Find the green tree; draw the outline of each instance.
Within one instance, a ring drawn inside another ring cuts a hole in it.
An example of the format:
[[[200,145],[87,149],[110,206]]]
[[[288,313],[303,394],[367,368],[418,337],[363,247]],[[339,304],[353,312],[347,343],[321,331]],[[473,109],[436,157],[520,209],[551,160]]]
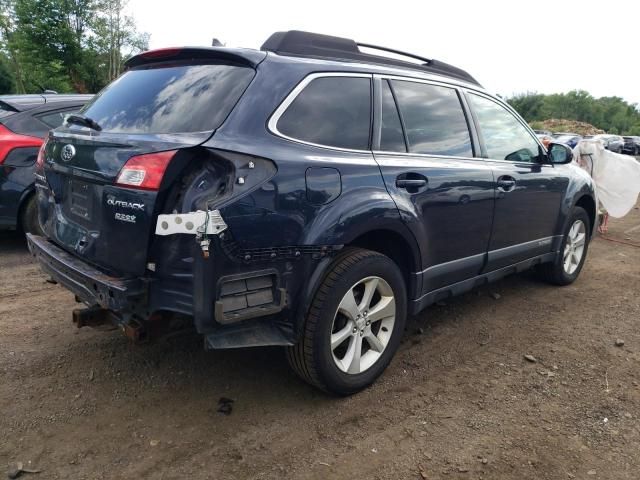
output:
[[[512,97],[508,100],[511,105],[526,118],[530,121],[541,120],[544,115],[543,110],[545,102],[545,95],[534,93],[528,93]]]
[[[97,35],[94,43],[94,47],[101,58],[103,63],[106,67],[106,78],[107,82],[114,80],[122,73],[125,61],[133,55],[148,48],[149,35],[145,33],[139,33],[136,29],[134,18],[122,14],[127,4],[126,0],[101,0],[99,14],[94,23],[94,28]]]
[[[22,72],[15,45],[14,39],[15,27],[15,18],[13,4],[13,0],[0,0],[0,51],[7,57],[10,70],[11,70],[15,85],[15,90],[20,93],[25,93]]]
[[[8,60],[4,54],[0,53],[0,94],[6,94],[13,93],[15,89],[15,83],[13,74],[10,69],[8,65]]]
[[[19,57],[25,72],[25,87],[32,89],[53,89],[59,91],[86,91],[82,73],[82,57],[81,34],[74,27],[83,21],[76,18],[78,2],[54,0],[15,0],[14,8],[16,21],[15,44],[19,52]],[[81,32],[84,27],[79,27]]]
[[[554,94],[546,95],[535,93],[520,94],[507,100],[529,123],[551,119],[561,119],[585,122],[611,133],[627,134],[640,124],[640,112],[637,105],[628,103],[619,97],[609,97],[595,98],[586,91],[576,90],[563,94]]]
[[[126,58],[148,47],[148,35],[137,31],[133,18],[123,14],[125,0],[0,0],[0,52],[5,54],[14,79],[15,90],[19,92],[37,92],[47,88],[59,91],[96,92],[120,74]]]

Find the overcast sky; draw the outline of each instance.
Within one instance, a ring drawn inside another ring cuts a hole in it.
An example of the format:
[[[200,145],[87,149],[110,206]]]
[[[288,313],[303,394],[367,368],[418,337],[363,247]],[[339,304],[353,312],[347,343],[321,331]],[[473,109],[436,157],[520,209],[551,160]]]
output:
[[[228,1],[182,0],[171,4],[155,0],[131,0],[128,7],[140,30],[150,32],[150,48],[191,45],[209,45],[213,36],[229,46],[257,48],[275,31],[295,29],[348,37],[360,42],[381,45],[445,61],[467,70],[489,91],[505,96],[530,91],[545,93],[565,92],[574,89],[583,89],[595,96],[619,96],[632,103],[640,103],[640,0],[578,1],[574,0],[500,1],[461,1],[457,0],[417,1],[396,0],[387,2],[335,0],[307,2],[302,0]]]

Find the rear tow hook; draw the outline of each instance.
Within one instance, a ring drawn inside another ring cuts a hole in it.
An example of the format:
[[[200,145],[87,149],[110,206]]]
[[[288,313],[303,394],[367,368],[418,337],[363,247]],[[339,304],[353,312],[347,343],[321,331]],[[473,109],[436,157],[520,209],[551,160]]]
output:
[[[148,330],[140,323],[131,317],[130,319],[125,322],[120,324],[120,327],[123,334],[135,343],[143,343],[149,340]]]
[[[78,328],[87,327],[96,327],[107,326],[112,328],[116,328],[117,319],[111,311],[97,306],[79,309],[74,309],[72,313],[72,318],[73,322]]]

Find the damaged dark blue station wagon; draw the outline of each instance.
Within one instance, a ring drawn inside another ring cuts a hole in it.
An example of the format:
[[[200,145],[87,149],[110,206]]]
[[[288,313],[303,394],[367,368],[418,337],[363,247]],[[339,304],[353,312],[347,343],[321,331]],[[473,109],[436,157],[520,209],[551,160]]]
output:
[[[47,274],[74,293],[87,306],[72,313],[78,327],[113,322],[134,338],[142,339],[186,323],[194,325],[210,349],[282,344],[293,369],[308,382],[331,393],[350,394],[368,386],[383,372],[399,346],[407,315],[418,313],[431,303],[534,266],[545,279],[561,286],[575,281],[583,265],[596,216],[594,187],[589,177],[572,163],[571,150],[560,144],[544,148],[524,121],[500,99],[488,94],[468,73],[444,63],[394,51],[407,57],[407,61],[363,52],[360,47],[390,51],[340,38],[294,31],[273,34],[259,51],[221,47],[168,49],[146,52],[128,60],[127,71],[49,136],[39,155],[36,179],[40,223],[47,237],[28,235],[29,247]]]

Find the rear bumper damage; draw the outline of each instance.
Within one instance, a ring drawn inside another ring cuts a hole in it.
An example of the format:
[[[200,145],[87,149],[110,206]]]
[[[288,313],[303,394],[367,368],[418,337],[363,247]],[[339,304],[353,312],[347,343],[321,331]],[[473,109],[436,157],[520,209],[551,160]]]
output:
[[[76,295],[76,299],[89,307],[73,311],[73,320],[77,327],[115,325],[134,341],[147,340],[167,333],[178,319],[186,320],[204,337],[206,348],[231,348],[272,345],[293,345],[299,333],[300,315],[308,307],[309,289],[303,287],[306,279],[316,279],[309,283],[315,285],[320,273],[326,268],[338,246],[283,247],[266,250],[236,250],[232,239],[225,237],[225,246],[221,245],[221,238],[214,234],[191,243],[193,272],[173,274],[165,272],[152,278],[111,276],[40,236],[27,235],[29,248],[46,274]],[[212,256],[206,255],[202,240],[211,240]],[[292,310],[292,305],[302,305]]]
[[[98,306],[116,312],[131,310],[131,306],[146,297],[147,291],[147,284],[140,278],[123,278],[110,276],[68,253],[55,245],[44,237],[27,234],[28,247],[33,256],[37,259],[43,271],[56,281],[75,294],[81,301],[90,306]]]

